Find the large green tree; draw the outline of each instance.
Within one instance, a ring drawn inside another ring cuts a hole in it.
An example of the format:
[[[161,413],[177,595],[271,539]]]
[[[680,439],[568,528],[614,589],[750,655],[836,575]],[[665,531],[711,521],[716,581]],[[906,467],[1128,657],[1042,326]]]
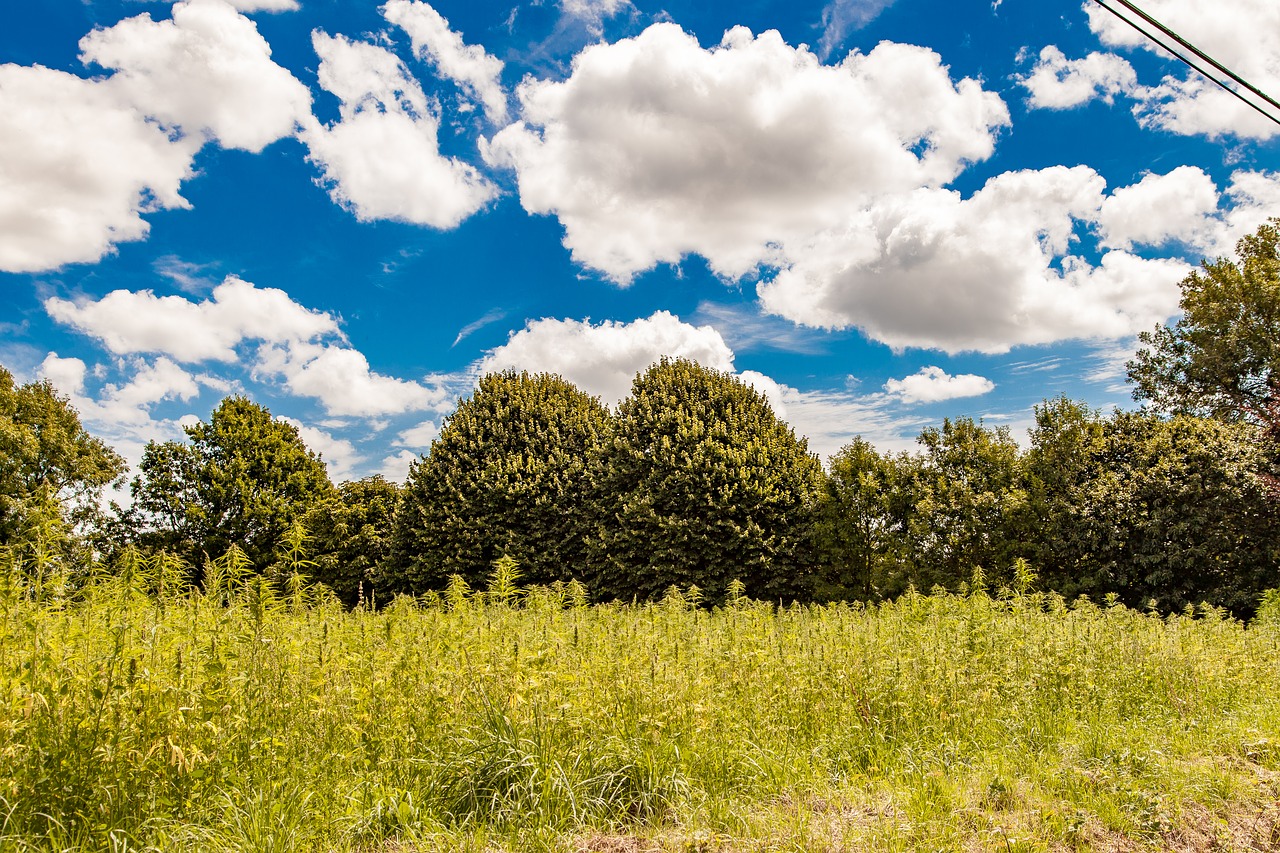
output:
[[[1128,365],[1130,378],[1136,385],[1135,396],[1164,411],[1215,417],[1222,420],[1250,422],[1268,432],[1272,445],[1280,445],[1280,219],[1273,219],[1238,242],[1236,261],[1223,258],[1204,264],[1180,283],[1182,316],[1173,326],[1160,326],[1139,336],[1143,346]]]
[[[594,489],[601,448],[611,430],[610,416],[603,404],[557,375],[506,372],[484,375],[472,396],[461,401],[424,457],[412,465],[394,526],[392,574],[387,579],[399,590],[416,592],[443,586],[454,573],[476,585],[492,572],[494,562],[505,555],[517,560],[525,583],[543,583],[580,578],[585,574],[588,498]]]
[[[761,393],[732,376],[683,359],[663,360],[635,378],[631,395],[619,406],[616,435],[606,454],[595,549],[593,592],[606,598],[656,598],[670,585],[698,585],[713,601],[724,594],[730,581],[740,578],[750,596],[772,600],[810,597],[813,587],[813,520],[822,480],[821,465],[791,428],[780,422]]]
[[[383,574],[391,551],[392,528],[400,495],[400,486],[379,476],[342,483],[335,492],[307,511],[304,523],[311,538],[308,544],[315,565],[311,571],[312,578],[329,586],[347,606],[353,606],[363,597],[366,601],[383,599],[398,591],[389,587]]]
[[[47,381],[17,385],[11,372],[0,366],[0,546],[14,545],[29,535],[31,526],[43,520],[57,521],[65,529],[76,529],[97,515],[103,489],[121,477],[127,468],[122,458],[99,439],[89,434],[83,427],[74,406]]]
[[[923,450],[911,527],[915,567],[912,580],[926,590],[937,584],[952,589],[969,580],[981,568],[992,584],[1011,583],[1013,561],[1022,554],[1020,525],[1025,517],[1026,495],[1020,472],[1020,449],[1006,427],[989,428],[968,418],[946,419],[941,428],[927,427],[918,438]]]
[[[1093,478],[1075,499],[1084,511],[1078,522],[1078,580],[1091,594],[1115,593],[1132,607],[1153,603],[1163,611],[1175,610],[1204,601],[1244,614],[1251,612],[1263,590],[1280,584],[1280,513],[1267,496],[1261,473],[1266,460],[1250,426],[1182,415],[1167,420],[1144,413],[1117,413],[1106,422]]]
[[[174,551],[199,566],[205,556],[216,557],[233,544],[241,548],[260,570],[272,564],[284,533],[312,507],[334,493],[322,459],[307,448],[295,426],[273,417],[268,409],[238,395],[223,399],[207,421],[185,427],[189,442],[148,443],[131,489],[133,501],[128,518],[136,526],[141,543]]]
[[[831,460],[819,503],[817,537],[823,568],[818,598],[852,598],[867,600],[901,591],[909,549],[909,521],[914,508],[915,485],[918,479],[919,458],[904,453],[896,456],[881,453],[859,436],[840,450]]]

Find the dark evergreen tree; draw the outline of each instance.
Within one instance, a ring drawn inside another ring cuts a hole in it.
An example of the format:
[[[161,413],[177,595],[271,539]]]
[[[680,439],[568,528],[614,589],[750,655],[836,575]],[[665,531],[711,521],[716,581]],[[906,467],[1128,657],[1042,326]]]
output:
[[[610,416],[604,405],[557,375],[506,372],[483,376],[472,396],[460,402],[426,455],[411,467],[395,523],[391,583],[395,589],[419,592],[444,586],[454,573],[475,585],[484,582],[504,554],[518,561],[523,582],[533,584],[580,578],[586,573],[587,500],[595,485],[601,448],[610,433]]]
[[[697,585],[712,602],[722,596],[731,580],[741,579],[749,596],[776,601],[811,597],[814,579],[813,520],[822,478],[821,466],[791,428],[780,422],[762,395],[736,378],[686,360],[661,360],[635,379],[631,395],[619,407],[616,435],[606,454],[594,548],[592,592],[603,598],[644,599],[659,597],[669,585]]]

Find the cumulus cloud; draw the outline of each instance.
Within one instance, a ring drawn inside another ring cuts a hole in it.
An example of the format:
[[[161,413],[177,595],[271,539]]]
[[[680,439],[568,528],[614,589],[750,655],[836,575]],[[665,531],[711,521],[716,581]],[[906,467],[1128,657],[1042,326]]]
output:
[[[446,402],[446,392],[441,389],[372,372],[366,357],[357,350],[342,346],[295,343],[287,346],[267,346],[260,351],[257,369],[264,374],[282,376],[292,394],[318,399],[328,415],[371,417],[439,407]]]
[[[101,259],[117,243],[145,239],[150,227],[140,214],[157,210],[190,207],[180,193],[181,182],[191,176],[192,158],[200,144],[191,140],[172,140],[163,130],[145,120],[106,82],[85,80],[58,70],[0,64],[0,112],[5,118],[4,132],[0,134],[0,271],[30,272]]]
[[[718,274],[736,277],[777,259],[777,246],[849,215],[876,194],[949,182],[969,163],[991,156],[997,131],[1010,121],[1004,103],[973,79],[953,80],[937,55],[927,49],[884,42],[868,54],[852,53],[838,66],[823,66],[808,49],[790,47],[774,30],[755,36],[741,26],[726,33],[720,45],[707,51],[675,24],[655,24],[634,38],[588,47],[577,56],[571,76],[562,82],[528,79],[519,87],[522,120],[498,133],[484,149],[489,163],[514,168],[523,204],[530,213],[555,214],[565,229],[564,241],[576,260],[622,282],[659,263],[675,263],[687,254],[702,254]]]
[[[296,11],[299,7],[299,0],[228,0],[231,6],[240,11],[248,13],[260,11],[275,12]]]
[[[664,356],[690,359],[712,369],[733,371],[733,353],[716,330],[709,326],[696,327],[683,322],[669,312],[659,311],[648,317],[625,323],[610,321],[594,324],[587,321],[544,319],[531,321],[521,330],[512,334],[507,343],[491,351],[478,365],[480,373],[510,369],[559,374],[588,393],[600,397],[607,403],[614,403],[629,394],[634,377]]]
[[[311,118],[301,136],[310,149],[309,159],[321,168],[332,198],[352,210],[360,220],[390,219],[441,228],[453,228],[496,196],[496,189],[471,166],[440,154],[438,142],[439,121],[420,86],[394,54],[380,47],[314,32],[313,45],[320,58],[319,84],[340,98],[340,121],[328,128]]]
[[[454,82],[473,98],[481,103],[490,122],[499,126],[507,121],[507,97],[501,83],[502,62],[489,54],[480,45],[465,45],[460,34],[450,29],[449,24],[432,6],[419,0],[389,0],[382,8],[385,18],[409,34],[415,54],[434,65],[442,76]]]
[[[46,312],[55,320],[96,339],[115,355],[154,354],[187,363],[247,361],[257,376],[267,379],[281,378],[292,394],[317,399],[330,415],[367,417],[436,408],[443,405],[448,393],[444,388],[382,375],[372,370],[365,355],[347,345],[335,316],[301,306],[280,289],[259,288],[232,275],[216,288],[207,300],[195,301],[179,296],[156,296],[153,292],[117,290],[97,300],[50,298],[45,301]]]
[[[1255,227],[1274,206],[1280,186],[1273,175],[1237,173],[1227,194],[1235,203],[1227,213],[1208,214],[1220,201],[1215,192],[1211,200],[1199,170],[1177,170],[1165,176],[1149,176],[1106,197],[1104,180],[1087,166],[999,174],[969,198],[931,187],[884,199],[841,227],[821,232],[804,246],[787,247],[795,261],[757,289],[765,309],[803,324],[827,328],[855,327],[890,346],[1002,352],[1015,345],[1045,343],[1072,338],[1101,340],[1124,337],[1163,321],[1175,312],[1179,293],[1176,284],[1191,268],[1183,259],[1139,257],[1129,247],[1179,241],[1210,253],[1248,225]],[[1113,246],[1095,266],[1073,253],[1078,224],[1097,225],[1104,245]],[[1173,192],[1188,194],[1166,210],[1142,213],[1141,208]]]
[[[49,352],[38,369],[39,376],[50,381],[58,391],[68,395],[79,394],[84,390],[85,379],[87,372],[87,367],[84,361],[78,358],[63,358],[58,356],[56,352]]]
[[[94,30],[80,41],[82,61],[115,70],[109,81],[113,89],[139,112],[170,128],[180,128],[188,134],[208,133],[224,147],[257,151],[292,132],[310,112],[310,93],[291,73],[271,60],[271,49],[252,21],[222,0],[183,0],[173,6],[171,20],[154,21],[147,13],[124,20],[110,28]]]
[[[1111,104],[1117,94],[1132,93],[1138,89],[1136,73],[1128,61],[1114,54],[1094,52],[1082,59],[1069,60],[1057,46],[1047,46],[1041,52],[1038,60],[1031,73],[1018,81],[1031,93],[1028,102],[1032,108],[1064,109],[1079,106],[1099,97]]]
[[[989,392],[995,388],[995,384],[984,377],[973,374],[949,375],[941,367],[929,366],[923,368],[915,374],[899,379],[891,379],[883,385],[886,392],[906,403],[933,403],[960,398],[978,396]]]
[[[238,358],[236,347],[247,338],[273,342],[309,340],[322,335],[339,333],[336,319],[326,313],[310,310],[296,303],[282,289],[260,288],[231,275],[204,300],[197,302],[178,296],[157,296],[151,291],[116,290],[97,300],[83,298],[73,301],[53,296],[45,300],[45,308],[50,317],[102,342],[111,352],[120,355],[140,353],[161,353],[187,363],[210,361],[230,362]]]
[[[402,450],[386,458],[376,473],[382,476],[390,482],[402,482],[406,480],[412,464],[419,459],[419,455],[410,450]]]
[[[1127,249],[1136,243],[1158,246],[1174,239],[1200,247],[1212,245],[1218,224],[1213,217],[1219,206],[1219,193],[1211,178],[1197,167],[1182,166],[1164,175],[1148,174],[1136,184],[1115,190],[1102,204],[1097,218],[1102,245]]]
[[[1229,4],[1208,4],[1194,0],[1148,0],[1143,9],[1171,29],[1192,38],[1196,46],[1267,93],[1280,92],[1280,6],[1271,0],[1238,0]],[[1170,73],[1158,84],[1142,91],[1135,112],[1145,126],[1158,128],[1178,134],[1268,139],[1280,134],[1280,127],[1191,70],[1178,70],[1178,76]],[[1166,54],[1129,26],[1091,2],[1083,3],[1090,27],[1107,46],[1150,50],[1165,58]]]
[[[408,429],[404,430],[399,433],[395,442],[396,446],[404,447],[414,450],[426,450],[439,434],[440,430],[435,421],[428,420]]]

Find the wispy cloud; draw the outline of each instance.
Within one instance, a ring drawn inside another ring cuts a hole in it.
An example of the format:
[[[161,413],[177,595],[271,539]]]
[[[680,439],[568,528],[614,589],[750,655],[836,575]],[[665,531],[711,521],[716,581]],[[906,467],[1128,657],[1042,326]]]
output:
[[[463,340],[480,329],[495,322],[502,320],[507,316],[507,312],[501,309],[492,309],[481,317],[463,327],[458,333],[451,347],[455,347]]]
[[[821,23],[823,31],[819,44],[819,55],[824,61],[842,44],[849,34],[867,25],[885,9],[892,5],[895,0],[832,0],[823,10]]]
[[[757,305],[736,306],[705,301],[698,305],[691,322],[699,325],[711,325],[716,329],[735,352],[769,349],[802,354],[820,354],[826,351],[823,343],[831,338],[831,334],[804,327],[775,316],[762,314]]]

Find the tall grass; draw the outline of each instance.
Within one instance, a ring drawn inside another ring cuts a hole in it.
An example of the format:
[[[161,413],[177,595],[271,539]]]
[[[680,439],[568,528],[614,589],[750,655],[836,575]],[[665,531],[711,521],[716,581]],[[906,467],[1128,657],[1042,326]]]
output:
[[[877,607],[777,607],[738,599],[711,613],[691,606],[688,593],[674,590],[661,605],[587,607],[580,586],[524,590],[499,577],[490,596],[456,584],[441,597],[349,612],[294,577],[275,584],[248,575],[233,553],[210,570],[204,593],[175,584],[174,565],[134,558],[128,570],[69,597],[8,579],[0,590],[0,844],[7,849],[375,850],[620,849],[623,837],[674,850],[1072,849],[1117,841],[1158,844],[1187,831],[1238,833],[1244,815],[1262,836],[1273,830],[1265,805],[1277,799],[1280,752],[1280,624],[1264,618],[1249,628],[1215,611],[1161,618],[1118,607],[1033,595],[909,596]]]

